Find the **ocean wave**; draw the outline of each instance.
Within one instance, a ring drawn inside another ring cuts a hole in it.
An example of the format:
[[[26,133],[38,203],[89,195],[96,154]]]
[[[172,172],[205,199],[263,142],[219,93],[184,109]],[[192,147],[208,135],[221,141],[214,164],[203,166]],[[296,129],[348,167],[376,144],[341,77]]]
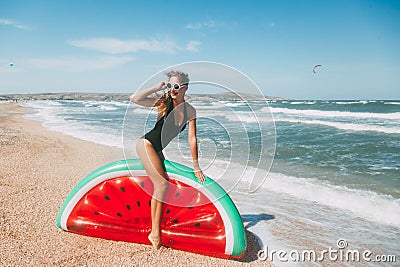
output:
[[[205,109],[207,110],[212,109],[216,109],[223,108],[225,105],[223,103],[219,102],[210,102],[212,103],[206,102],[191,102],[192,105],[197,109]]]
[[[45,108],[50,109],[56,107],[62,106],[62,104],[60,102],[51,100],[46,100],[42,101],[34,101],[22,103],[19,103],[20,106],[32,108],[37,109]]]
[[[224,116],[227,120],[235,122],[250,123],[258,123],[262,121],[266,121],[264,119],[266,118],[262,117],[257,117],[253,112],[253,114],[248,112],[246,113],[240,113],[236,112],[238,113],[227,114],[229,115],[224,115]]]
[[[231,107],[235,107],[246,106],[247,105],[246,101],[219,101],[217,102],[221,103],[225,106]]]
[[[60,102],[49,100],[50,101],[45,101],[46,105],[57,106],[61,106],[62,104]]]
[[[400,105],[400,101],[398,102],[385,102],[382,104],[391,105]]]
[[[305,105],[303,104],[308,105],[312,105],[316,103],[315,101],[296,101],[294,102],[290,102],[291,105]]]
[[[50,102],[48,101],[36,101],[20,105],[32,108],[37,112],[32,114],[26,114],[25,117],[35,120],[41,121],[44,127],[50,130],[65,134],[87,141],[112,147],[118,147],[122,148],[121,134],[114,129],[107,127],[101,127],[94,125],[72,120],[67,121],[63,115],[59,115],[59,113],[64,107],[59,105],[55,105],[51,102],[59,103],[55,101]]]
[[[29,114],[29,113],[25,115],[25,117],[43,122],[53,120],[58,121],[59,119],[55,116],[56,110],[62,108],[61,104],[55,101],[33,101],[35,102],[20,103],[21,106],[30,108],[35,109],[36,113]]]
[[[268,193],[267,191],[284,194],[295,198],[312,202],[342,210],[350,211],[357,216],[379,223],[400,227],[400,200],[388,195],[379,194],[371,191],[358,189],[351,189],[344,186],[333,185],[326,181],[321,181],[314,178],[298,177],[289,176],[281,173],[263,171],[252,167],[227,162],[222,160],[216,161],[214,160],[212,165],[205,171],[223,187],[229,192],[232,188],[234,183],[232,174],[236,174],[237,180],[241,174],[240,183],[244,183],[248,185],[256,178],[260,176],[267,177],[256,193],[263,195]],[[208,160],[203,158],[201,162]]]
[[[109,101],[111,102],[106,102],[108,103],[116,106],[123,107],[127,107],[131,104],[130,103],[129,101],[122,101],[124,102],[116,101]]]
[[[102,128],[98,126],[88,125],[78,122],[68,122],[67,125],[65,121],[59,120],[56,123],[54,120],[50,122],[46,121],[42,124],[50,130],[56,131],[65,134],[87,141],[107,146],[114,147],[122,148],[123,146],[121,138],[118,134],[114,133],[111,129],[107,128]]]
[[[317,179],[292,177],[278,173],[270,173],[269,177],[262,186],[263,189],[271,190],[275,192],[284,193],[302,199],[341,209],[348,210],[361,217],[384,224],[388,224],[396,226],[400,226],[400,201],[390,196],[382,195],[371,191],[351,189],[344,186],[336,186],[316,180]]]
[[[157,114],[157,109],[155,108],[134,108],[132,111],[137,114]]]
[[[117,110],[118,108],[114,106],[108,105],[101,105],[98,107],[102,110],[107,110],[111,111],[112,110]]]
[[[350,123],[335,122],[316,120],[303,120],[299,119],[279,118],[275,118],[274,121],[277,122],[301,123],[306,124],[314,124],[327,126],[332,127],[343,130],[356,131],[366,131],[379,132],[389,134],[400,134],[400,128],[387,127],[383,126],[377,126],[364,124]]]
[[[385,119],[392,120],[400,120],[400,112],[386,113],[357,112],[337,111],[326,111],[307,109],[308,110],[294,109],[285,108],[269,107],[265,107],[260,110],[263,112],[267,112],[271,111],[274,114],[280,114],[278,113],[291,115],[310,116],[315,117],[334,118],[343,117],[367,118]]]
[[[365,100],[361,100],[359,101],[339,101],[335,102],[335,104],[344,105],[360,104],[366,104],[371,102],[372,103],[377,102],[375,101],[369,101]]]

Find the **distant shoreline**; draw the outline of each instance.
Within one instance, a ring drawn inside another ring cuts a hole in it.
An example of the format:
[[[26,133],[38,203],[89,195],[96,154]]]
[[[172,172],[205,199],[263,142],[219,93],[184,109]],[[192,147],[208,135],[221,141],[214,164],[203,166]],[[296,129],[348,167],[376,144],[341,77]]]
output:
[[[24,94],[8,94],[0,95],[0,101],[15,101],[13,102],[21,101],[44,100],[93,100],[97,101],[118,100],[129,100],[130,93],[91,93],[69,92],[64,93],[46,93]],[[224,93],[218,94],[186,94],[188,100],[197,99],[195,100],[287,100],[287,98],[276,97],[268,96],[264,96],[264,99],[259,95],[244,94]]]

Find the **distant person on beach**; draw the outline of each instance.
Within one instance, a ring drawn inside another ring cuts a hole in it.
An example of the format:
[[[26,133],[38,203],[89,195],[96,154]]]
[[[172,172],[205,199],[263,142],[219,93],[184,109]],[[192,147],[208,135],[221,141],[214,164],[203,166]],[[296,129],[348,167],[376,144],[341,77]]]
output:
[[[151,107],[157,107],[158,113],[158,118],[154,128],[144,135],[137,143],[136,147],[137,153],[142,162],[147,173],[153,184],[154,188],[151,205],[152,230],[148,237],[154,249],[158,249],[162,246],[160,225],[161,221],[163,199],[168,188],[168,183],[164,165],[164,156],[162,151],[168,144],[175,137],[188,126],[188,140],[193,160],[194,174],[200,182],[205,182],[205,177],[199,166],[198,159],[198,149],[196,133],[196,109],[185,101],[185,94],[188,89],[189,81],[188,74],[177,71],[171,71],[166,74],[168,78],[168,82],[163,81],[151,88],[140,90],[129,97],[132,102],[142,106]],[[166,89],[168,90],[159,99],[148,97],[152,94]]]

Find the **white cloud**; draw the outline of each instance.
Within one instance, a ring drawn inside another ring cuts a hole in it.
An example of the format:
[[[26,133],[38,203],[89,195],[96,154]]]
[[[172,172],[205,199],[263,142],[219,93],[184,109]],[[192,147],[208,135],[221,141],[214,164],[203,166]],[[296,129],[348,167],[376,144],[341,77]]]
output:
[[[192,30],[200,30],[204,28],[214,28],[221,24],[222,23],[218,23],[213,20],[208,20],[208,21],[192,23],[187,24],[185,27],[186,28]]]
[[[0,25],[10,26],[20,29],[26,30],[30,30],[33,28],[23,25],[22,25],[12,20],[6,19],[0,19]]]
[[[36,68],[54,70],[58,70],[70,72],[82,72],[95,70],[108,69],[112,69],[132,61],[135,59],[132,57],[106,57],[84,58],[69,57],[67,58],[50,58],[46,59],[40,58],[27,59],[26,64],[32,67]]]
[[[192,52],[197,52],[199,51],[199,47],[201,43],[198,41],[189,41],[186,46],[184,50]]]
[[[130,40],[124,41],[119,39],[107,38],[93,38],[93,39],[70,41],[71,45],[78,47],[86,48],[103,52],[113,54],[133,52],[137,52],[141,50],[155,52],[172,52],[176,46],[173,42],[167,41],[162,42],[157,40],[146,41],[144,40]]]
[[[154,39],[149,40],[122,40],[114,38],[91,38],[93,39],[79,40],[75,40],[68,42],[73,46],[78,47],[85,48],[111,54],[132,53],[141,51],[156,52],[173,53],[177,50],[182,50],[175,42],[167,40],[162,40],[162,41]],[[195,41],[190,41],[184,50],[189,51],[198,51],[198,47],[199,43]]]

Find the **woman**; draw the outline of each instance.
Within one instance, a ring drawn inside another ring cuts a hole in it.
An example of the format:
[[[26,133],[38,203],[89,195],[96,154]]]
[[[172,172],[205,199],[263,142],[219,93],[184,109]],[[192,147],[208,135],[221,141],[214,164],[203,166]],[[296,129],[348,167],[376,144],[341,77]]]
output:
[[[151,208],[152,228],[148,238],[152,244],[153,248],[158,249],[162,246],[160,225],[162,212],[162,202],[165,194],[168,188],[168,183],[163,162],[164,158],[162,151],[169,142],[188,126],[188,139],[193,160],[194,174],[200,182],[205,182],[205,177],[199,166],[198,159],[198,150],[196,132],[196,111],[191,105],[185,102],[185,94],[188,88],[189,80],[187,73],[175,71],[171,71],[166,74],[169,79],[167,83],[163,81],[154,87],[142,90],[130,96],[132,102],[142,106],[151,107],[157,107],[158,111],[158,117],[157,122],[153,129],[144,135],[137,143],[136,147],[137,153],[142,162],[147,173],[153,183],[154,189],[151,202]],[[168,92],[158,99],[152,98],[148,96],[159,91],[165,90],[167,88]]]

